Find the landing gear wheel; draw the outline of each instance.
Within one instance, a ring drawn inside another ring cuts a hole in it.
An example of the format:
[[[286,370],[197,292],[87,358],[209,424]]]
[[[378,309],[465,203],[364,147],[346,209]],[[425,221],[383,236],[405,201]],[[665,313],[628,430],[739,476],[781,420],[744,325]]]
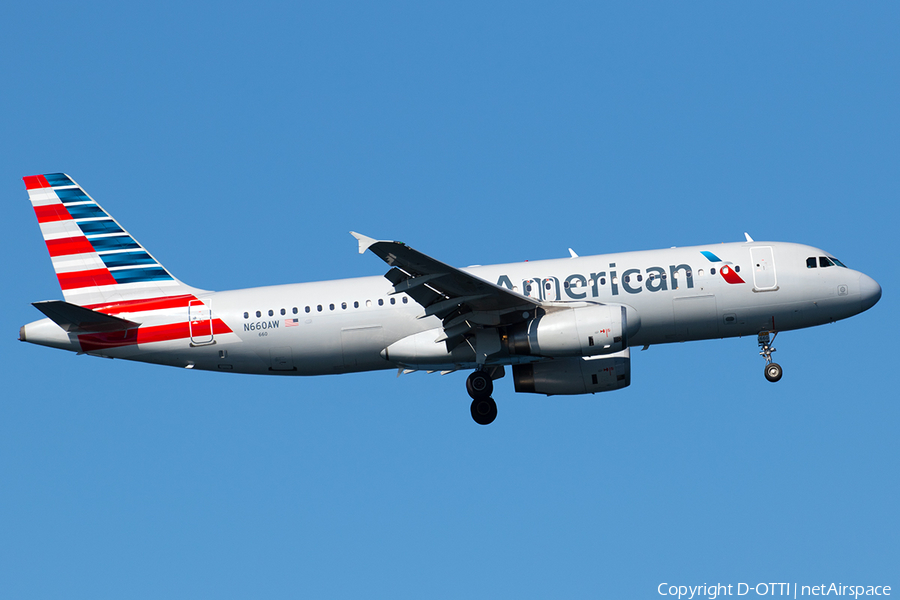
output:
[[[471,405],[471,414],[474,421],[481,425],[487,425],[493,422],[497,415],[497,407],[495,401],[490,397],[475,399]]]
[[[782,378],[783,372],[782,367],[778,364],[773,362],[765,366],[765,376],[767,380],[774,383],[778,381]]]
[[[772,362],[772,353],[776,351],[772,344],[777,335],[777,331],[770,337],[770,331],[763,331],[758,334],[758,344],[761,351],[759,353],[766,361],[765,371],[764,371],[766,379],[770,382],[777,382],[782,378],[783,372],[782,368],[779,364]]]
[[[466,382],[467,392],[473,400],[478,400],[490,397],[493,391],[493,384],[490,376],[486,371],[477,370],[470,374]],[[496,407],[494,411],[496,415]]]

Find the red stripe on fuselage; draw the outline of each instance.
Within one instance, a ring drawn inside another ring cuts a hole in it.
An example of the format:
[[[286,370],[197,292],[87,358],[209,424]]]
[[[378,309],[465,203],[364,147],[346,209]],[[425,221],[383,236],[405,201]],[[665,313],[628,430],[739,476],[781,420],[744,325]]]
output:
[[[144,312],[174,308],[187,307],[190,300],[196,300],[195,296],[191,294],[183,295],[152,298],[87,305],[84,307],[107,314],[132,313]]]
[[[65,206],[60,203],[33,207],[35,211],[39,223],[43,223],[67,220],[72,220],[72,217],[65,207]]]
[[[84,236],[47,240],[46,243],[51,257],[79,254],[90,253],[94,252],[94,248]]]
[[[188,322],[183,322],[130,329],[125,332],[118,332],[78,335],[82,351],[86,352],[132,345],[158,342],[171,341],[190,338],[190,330]],[[212,319],[213,334],[223,334],[233,332],[221,319]]]
[[[117,283],[110,273],[108,269],[96,269],[94,270],[89,270],[65,273],[58,273],[57,276],[62,290],[109,285],[113,285]]]
[[[29,176],[23,177],[23,180],[27,189],[51,188],[49,183],[43,175],[37,175],[35,176]]]

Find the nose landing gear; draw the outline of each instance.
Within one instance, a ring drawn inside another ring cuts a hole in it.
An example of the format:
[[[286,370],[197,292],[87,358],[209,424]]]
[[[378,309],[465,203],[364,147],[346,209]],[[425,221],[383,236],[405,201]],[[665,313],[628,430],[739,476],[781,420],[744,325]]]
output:
[[[774,383],[780,380],[783,374],[783,370],[780,365],[772,361],[771,354],[777,350],[772,345],[777,334],[776,332],[770,337],[770,332],[766,331],[758,333],[758,344],[761,351],[759,354],[765,358],[766,364],[764,372],[767,380]]]
[[[483,370],[476,370],[467,378],[466,385],[467,390],[470,396],[473,400],[471,406],[471,414],[474,421],[479,424],[483,425],[487,425],[493,422],[497,415],[497,407],[495,401],[490,397],[493,390],[493,384],[490,374]]]

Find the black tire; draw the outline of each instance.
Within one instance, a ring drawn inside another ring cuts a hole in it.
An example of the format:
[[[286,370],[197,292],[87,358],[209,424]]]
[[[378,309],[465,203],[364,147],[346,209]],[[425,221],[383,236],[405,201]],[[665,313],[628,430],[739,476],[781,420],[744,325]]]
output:
[[[779,381],[782,377],[783,373],[783,369],[779,364],[775,363],[771,363],[765,366],[765,376],[767,380],[773,383]]]
[[[477,370],[470,374],[466,381],[467,392],[473,400],[478,400],[490,397],[493,391],[493,382],[489,375],[484,371]]]
[[[493,422],[496,418],[498,412],[495,401],[488,396],[487,398],[477,399],[473,400],[471,406],[471,414],[474,421],[481,425],[487,425]]]

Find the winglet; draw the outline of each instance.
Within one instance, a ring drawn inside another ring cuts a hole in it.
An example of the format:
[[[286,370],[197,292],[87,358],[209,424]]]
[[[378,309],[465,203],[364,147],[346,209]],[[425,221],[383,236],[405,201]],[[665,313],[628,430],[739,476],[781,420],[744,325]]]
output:
[[[755,242],[747,232],[744,233],[746,240],[746,242]]]
[[[571,248],[568,248],[569,253],[571,258],[578,258],[578,254]]]
[[[358,240],[359,244],[359,253],[364,254],[367,249],[378,241],[370,237],[351,231],[350,234]]]

